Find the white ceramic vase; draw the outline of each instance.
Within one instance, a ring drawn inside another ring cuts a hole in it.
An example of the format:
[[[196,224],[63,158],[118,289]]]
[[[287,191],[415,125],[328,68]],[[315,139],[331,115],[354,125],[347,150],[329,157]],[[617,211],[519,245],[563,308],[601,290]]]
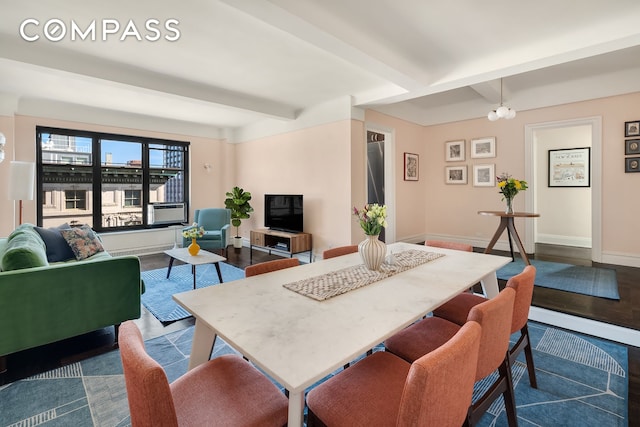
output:
[[[379,240],[377,235],[366,235],[367,238],[358,245],[358,250],[365,266],[369,269],[375,271],[379,269],[385,259],[386,253],[386,247],[385,243]]]

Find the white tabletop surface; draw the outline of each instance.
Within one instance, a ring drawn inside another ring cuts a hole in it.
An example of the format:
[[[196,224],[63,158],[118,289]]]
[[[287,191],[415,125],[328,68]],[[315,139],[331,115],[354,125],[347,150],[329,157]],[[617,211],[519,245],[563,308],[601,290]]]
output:
[[[219,336],[285,387],[290,393],[289,425],[301,425],[305,389],[324,377],[476,283],[482,281],[489,296],[495,296],[498,291],[495,271],[510,262],[510,258],[485,254],[465,252],[405,243],[395,243],[387,247],[394,252],[410,249],[419,249],[447,254],[440,258],[383,280],[324,301],[317,301],[284,288],[283,284],[319,275],[361,263],[360,255],[356,253],[174,295],[173,298],[197,319],[190,362],[190,369],[208,360],[215,337]]]
[[[164,253],[180,261],[193,265],[199,265],[211,263],[215,263],[219,262],[226,261],[226,258],[210,252],[201,249],[197,255],[193,256],[188,252],[188,248],[175,248],[168,250],[164,251]]]

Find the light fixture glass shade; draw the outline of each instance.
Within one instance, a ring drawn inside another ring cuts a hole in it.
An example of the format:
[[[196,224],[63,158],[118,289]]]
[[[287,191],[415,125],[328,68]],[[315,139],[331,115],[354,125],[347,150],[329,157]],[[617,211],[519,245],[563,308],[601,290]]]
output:
[[[492,110],[488,115],[488,120],[493,121],[497,121],[499,118],[496,113],[496,112]]]
[[[0,146],[0,162],[1,162],[5,159],[5,155],[3,147]]]
[[[10,168],[9,191],[9,200],[34,200],[35,175],[35,163],[31,162],[17,161],[10,161]]]
[[[500,106],[496,111],[497,116],[500,118],[505,118],[507,115],[509,110],[508,108],[504,106]]]
[[[508,113],[506,117],[506,119],[512,119],[516,117],[516,111],[512,109],[509,109]]]
[[[0,133],[0,149],[3,149],[5,144],[6,144],[6,136],[5,138],[4,134]]]

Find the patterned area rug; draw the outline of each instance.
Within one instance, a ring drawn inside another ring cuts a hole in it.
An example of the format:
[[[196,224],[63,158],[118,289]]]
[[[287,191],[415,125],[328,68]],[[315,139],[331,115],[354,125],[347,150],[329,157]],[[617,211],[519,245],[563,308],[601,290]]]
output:
[[[628,373],[627,350],[624,346],[532,322],[528,323],[534,350],[538,389],[531,389],[524,363],[519,361],[513,368],[519,426],[627,426]],[[127,399],[119,353],[117,350],[55,370],[12,383],[0,388],[0,426],[27,426],[48,425],[118,427],[130,425]],[[165,369],[170,382],[186,372],[194,327],[190,327],[146,342],[147,350]],[[481,426],[508,426],[501,398],[480,421]],[[218,338],[212,357],[236,352]],[[482,381],[475,386],[479,391],[483,386]]]
[[[615,270],[603,268],[581,266],[536,260],[530,260],[537,270],[536,274],[535,285],[570,292],[616,300],[620,300]],[[497,271],[497,278],[507,280],[514,275],[518,274],[524,269],[524,262],[519,258]]]
[[[169,278],[167,279],[167,268],[147,271],[140,273],[145,284],[145,292],[142,296],[142,303],[160,322],[167,323],[187,318],[191,315],[172,299],[173,294],[193,290],[193,278],[190,265],[182,264],[173,267]],[[200,288],[220,284],[214,264],[205,264],[196,267],[196,287]],[[220,266],[223,283],[244,278],[244,270],[234,267],[221,261]]]

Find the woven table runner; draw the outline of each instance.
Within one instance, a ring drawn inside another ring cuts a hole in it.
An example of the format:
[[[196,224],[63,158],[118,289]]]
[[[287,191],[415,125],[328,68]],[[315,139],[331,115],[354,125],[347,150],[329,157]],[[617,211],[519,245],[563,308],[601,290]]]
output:
[[[384,279],[438,258],[444,256],[444,254],[412,249],[392,254],[390,260],[385,261],[378,271],[369,270],[362,264],[294,282],[283,285],[285,288],[319,301],[323,301],[350,291]]]

